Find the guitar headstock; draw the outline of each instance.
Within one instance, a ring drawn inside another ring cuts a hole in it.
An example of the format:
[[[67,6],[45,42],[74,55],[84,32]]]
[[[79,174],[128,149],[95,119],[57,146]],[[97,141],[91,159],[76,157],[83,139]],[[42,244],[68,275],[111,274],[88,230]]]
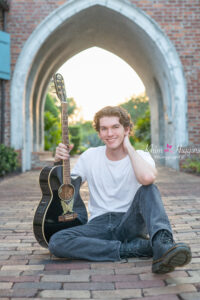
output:
[[[67,99],[66,94],[64,80],[62,75],[58,73],[54,74],[53,78],[56,91],[56,93],[58,97],[61,102],[67,102],[66,99]]]

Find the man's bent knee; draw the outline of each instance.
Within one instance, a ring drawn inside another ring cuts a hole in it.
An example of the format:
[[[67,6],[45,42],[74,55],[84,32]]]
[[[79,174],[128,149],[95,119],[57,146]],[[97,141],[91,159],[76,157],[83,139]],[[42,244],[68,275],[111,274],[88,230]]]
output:
[[[49,250],[51,253],[52,254],[58,257],[60,257],[60,253],[58,253],[58,250],[60,246],[59,243],[59,238],[57,237],[57,233],[56,233],[52,236],[51,237],[49,241],[49,245],[48,246]]]
[[[57,257],[64,258],[62,257],[66,257],[62,254],[63,242],[63,236],[60,232],[56,232],[58,233],[53,234],[50,239],[49,242],[49,243],[48,247],[50,252]],[[65,240],[65,246],[66,244],[66,238]]]
[[[147,192],[152,191],[158,191],[158,189],[156,185],[152,183],[153,184],[146,185],[142,185],[139,189],[139,190]]]

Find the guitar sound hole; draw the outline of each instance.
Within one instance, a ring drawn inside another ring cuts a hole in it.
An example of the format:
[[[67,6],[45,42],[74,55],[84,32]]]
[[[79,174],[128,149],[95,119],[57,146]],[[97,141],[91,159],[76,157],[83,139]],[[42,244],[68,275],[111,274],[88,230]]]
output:
[[[69,184],[64,184],[60,186],[58,193],[61,200],[69,200],[73,198],[74,194],[74,189],[73,185]]]

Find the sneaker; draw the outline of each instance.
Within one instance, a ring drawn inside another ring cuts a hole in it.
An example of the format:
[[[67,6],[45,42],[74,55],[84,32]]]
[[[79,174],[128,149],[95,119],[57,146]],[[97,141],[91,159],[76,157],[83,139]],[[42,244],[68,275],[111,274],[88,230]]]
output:
[[[169,231],[165,230],[160,230],[158,232],[153,239],[153,257],[152,272],[155,273],[161,274],[171,272],[177,267],[181,267],[187,264],[191,261],[192,256],[190,247],[184,243],[175,243],[173,239],[172,235]]]
[[[140,257],[152,257],[153,255],[153,253],[151,245],[150,240],[142,238],[136,238],[129,242],[121,243],[120,250],[120,256],[121,258]]]

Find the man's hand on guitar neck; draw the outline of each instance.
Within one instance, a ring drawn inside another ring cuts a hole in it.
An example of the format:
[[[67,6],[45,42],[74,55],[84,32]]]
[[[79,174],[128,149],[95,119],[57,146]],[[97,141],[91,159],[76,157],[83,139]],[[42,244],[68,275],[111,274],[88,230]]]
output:
[[[65,160],[69,159],[69,152],[73,149],[74,145],[73,144],[69,145],[69,149],[68,151],[68,147],[62,143],[60,143],[56,148],[55,158],[55,162],[57,162],[61,160]]]

